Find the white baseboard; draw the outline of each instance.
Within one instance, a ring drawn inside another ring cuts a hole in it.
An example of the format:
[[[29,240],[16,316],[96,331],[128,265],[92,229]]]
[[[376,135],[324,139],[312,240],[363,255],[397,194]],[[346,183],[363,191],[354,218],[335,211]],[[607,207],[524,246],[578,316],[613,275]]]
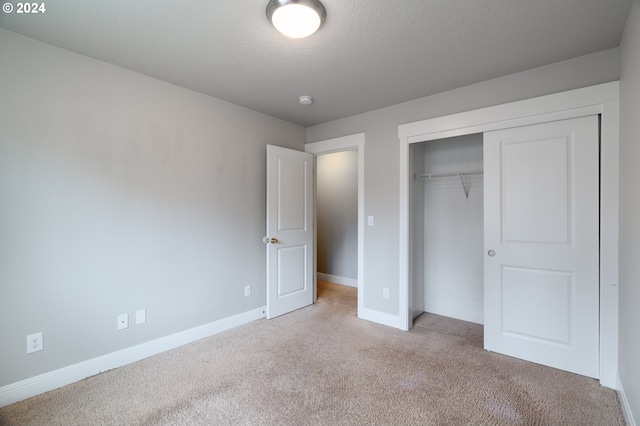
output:
[[[466,310],[445,306],[430,304],[425,304],[425,312],[431,313],[475,323],[478,324],[484,324],[484,317],[483,313],[474,312]]]
[[[617,379],[617,386],[619,398],[626,422],[628,426],[636,426],[637,424],[634,418],[629,401],[624,390],[624,387],[618,374]]]
[[[140,360],[178,347],[219,333],[230,329],[265,317],[266,307],[257,309],[239,314],[181,332],[138,345],[33,377],[0,388],[0,408],[8,405],[51,390],[76,382],[105,371],[126,365]]]
[[[358,314],[359,318],[380,324],[387,326],[404,330],[404,324],[399,316],[397,316],[369,309],[363,308]]]
[[[327,274],[318,272],[317,275],[317,279],[323,281],[354,287],[358,288],[358,280],[354,279]]]

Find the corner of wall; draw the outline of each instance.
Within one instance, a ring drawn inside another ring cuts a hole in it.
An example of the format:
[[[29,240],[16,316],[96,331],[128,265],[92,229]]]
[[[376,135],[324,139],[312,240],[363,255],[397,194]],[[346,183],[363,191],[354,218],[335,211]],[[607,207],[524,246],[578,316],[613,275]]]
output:
[[[620,377],[617,375],[617,390],[622,409],[626,422],[628,426],[636,426],[637,424],[634,418],[631,408],[629,400],[625,392],[623,384]]]

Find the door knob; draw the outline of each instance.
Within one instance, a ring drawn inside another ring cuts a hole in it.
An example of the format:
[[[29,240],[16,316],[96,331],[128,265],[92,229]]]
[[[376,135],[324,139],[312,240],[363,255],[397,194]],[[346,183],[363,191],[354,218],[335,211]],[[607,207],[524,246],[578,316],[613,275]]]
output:
[[[278,239],[271,237],[273,238],[270,238],[269,242],[272,244],[274,244],[278,243]]]
[[[496,254],[494,250],[490,250],[486,253],[491,257],[495,256],[495,254]]]
[[[264,243],[267,244],[274,244],[278,243],[278,240],[276,238],[272,237],[264,237],[263,240]]]

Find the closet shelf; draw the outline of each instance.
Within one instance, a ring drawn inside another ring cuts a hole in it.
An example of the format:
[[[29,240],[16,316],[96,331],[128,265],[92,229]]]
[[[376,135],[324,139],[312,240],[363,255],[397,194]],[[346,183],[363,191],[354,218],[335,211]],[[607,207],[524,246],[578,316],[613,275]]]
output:
[[[430,174],[414,175],[414,180],[427,180],[441,178],[459,177],[462,183],[462,184],[467,200],[469,196],[470,186],[468,186],[465,180],[465,176],[483,175],[483,171],[471,171],[469,172],[443,173],[439,174]]]
[[[414,179],[426,180],[438,178],[455,177],[467,176],[476,175],[482,175],[484,171],[473,171],[469,172],[458,172],[454,173],[432,174],[428,174],[416,175]]]

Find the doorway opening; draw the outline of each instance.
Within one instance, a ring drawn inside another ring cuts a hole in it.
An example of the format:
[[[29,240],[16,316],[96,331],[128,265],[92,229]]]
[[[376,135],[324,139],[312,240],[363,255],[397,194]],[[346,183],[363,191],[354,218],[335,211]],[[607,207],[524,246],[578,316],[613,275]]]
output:
[[[334,153],[318,155],[316,159],[316,176],[317,266],[318,280],[332,282],[357,288],[357,242],[358,234],[357,223],[358,219],[357,214],[358,203],[357,198],[357,150],[348,150]]]
[[[461,136],[411,144],[409,153],[412,172],[410,206],[412,245],[410,263],[412,282],[412,315],[414,319],[426,312],[476,323],[483,324],[483,177],[483,134],[472,134]]]
[[[305,151],[316,155],[316,262],[315,267],[318,272],[317,281],[333,281],[339,284],[356,287],[358,317],[363,318],[364,287],[364,133],[306,144]],[[352,181],[348,188],[342,188],[340,180],[336,179],[335,172]],[[342,209],[343,203],[350,204],[348,208]],[[331,210],[341,206],[339,213]],[[316,300],[318,295],[318,287],[316,283]],[[322,166],[326,173],[319,171]],[[335,156],[329,154],[340,154]],[[320,176],[326,174],[330,176]]]
[[[357,300],[358,210],[357,150],[349,150],[320,155],[316,156],[316,221],[317,225],[316,244],[317,295],[319,300],[333,296],[353,300],[353,308],[357,307]],[[341,289],[340,286],[348,286],[352,289]]]

